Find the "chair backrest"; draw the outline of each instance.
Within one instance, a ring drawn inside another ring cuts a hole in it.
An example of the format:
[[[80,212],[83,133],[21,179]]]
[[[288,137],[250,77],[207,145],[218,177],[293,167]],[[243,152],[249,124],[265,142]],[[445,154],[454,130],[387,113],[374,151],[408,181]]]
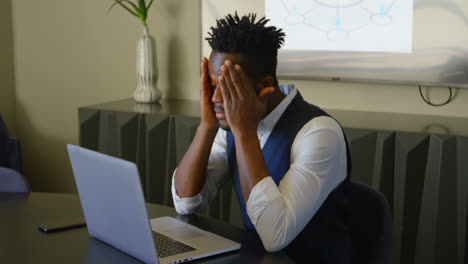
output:
[[[0,114],[0,192],[30,192],[30,187],[26,179],[21,173],[22,169],[21,158],[21,148],[20,143],[17,139],[10,135],[6,126]]]
[[[21,149],[20,142],[14,137],[10,135],[6,126],[0,113],[0,167],[4,167],[16,170],[20,173],[22,172],[21,155]]]
[[[393,264],[393,258],[392,218],[388,202],[384,195],[375,189],[365,184],[354,181],[351,181],[350,187],[351,211],[350,210],[351,222],[350,227],[352,242],[352,263],[366,263]]]
[[[0,168],[0,193],[3,192],[30,192],[31,190],[29,184],[23,175],[18,172],[15,170],[9,168],[1,167]]]

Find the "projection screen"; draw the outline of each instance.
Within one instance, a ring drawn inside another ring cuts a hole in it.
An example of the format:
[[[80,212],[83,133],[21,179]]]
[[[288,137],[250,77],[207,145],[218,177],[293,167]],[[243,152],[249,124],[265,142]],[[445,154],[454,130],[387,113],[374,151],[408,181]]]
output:
[[[202,29],[202,56],[208,56],[211,51],[205,39],[210,27],[214,25],[217,19],[237,10],[240,15],[253,12],[270,19],[269,24],[282,28],[286,32],[285,46],[279,51],[277,73],[280,79],[306,79],[378,83],[389,83],[460,88],[468,88],[468,0],[462,0],[241,0],[234,1],[220,0],[202,0]]]

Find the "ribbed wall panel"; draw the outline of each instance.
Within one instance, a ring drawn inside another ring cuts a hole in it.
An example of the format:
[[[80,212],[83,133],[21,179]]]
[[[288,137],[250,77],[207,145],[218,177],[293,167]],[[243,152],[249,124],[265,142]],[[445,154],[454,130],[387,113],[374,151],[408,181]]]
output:
[[[96,110],[90,109],[79,109],[79,128],[80,126],[79,135],[79,141],[81,146],[94,150],[98,150],[99,143],[100,117],[100,112]]]
[[[468,227],[468,137],[432,135],[427,133],[415,133],[354,128],[344,128],[350,147],[353,162],[352,179],[366,183],[380,190],[387,198],[392,209],[394,231],[394,262],[399,264],[414,263],[420,264],[435,263],[468,263],[467,247]],[[80,144],[85,147],[136,162],[140,170],[146,201],[172,206],[171,184],[172,174],[194,137],[199,121],[198,117],[165,114],[122,112],[87,109],[79,109]],[[238,203],[232,188],[232,184],[229,180],[210,206],[201,213],[241,226],[242,220]]]
[[[195,134],[197,127],[200,121],[199,118],[195,118],[180,116],[174,116],[170,117],[169,138],[168,145],[169,147],[166,158],[168,163],[167,170],[164,175],[167,184],[164,187],[167,192],[165,196],[164,205],[173,206],[172,196],[171,192],[172,176],[175,169],[184,156],[186,150],[187,150],[191,143]]]
[[[419,134],[397,133],[395,140],[395,153],[394,198],[393,217],[394,225],[394,260],[402,259],[401,264],[410,263],[414,261],[407,261],[414,259],[414,250],[415,246],[422,195],[422,190],[425,171],[428,147],[428,136],[424,134]]]
[[[468,194],[468,137],[457,137],[457,201],[459,201],[457,204],[457,247],[458,251],[457,256],[457,263],[468,263]]]
[[[352,176],[355,180],[368,183],[378,188],[378,183],[374,176],[374,168],[376,165],[376,157],[375,153],[377,148],[376,146],[377,142],[377,132],[372,130],[352,128],[346,128],[345,131],[348,141],[351,153],[352,161]]]
[[[457,200],[457,163],[456,154],[457,150],[455,137],[437,136],[431,136],[434,142],[441,145],[441,149],[440,154],[436,156],[440,158],[440,171],[439,175],[438,186],[434,187],[438,189],[438,202],[439,206],[436,215],[437,221],[435,245],[434,249],[435,255],[435,263],[441,263],[443,260],[446,263],[457,263],[458,248],[457,243],[457,235],[458,231],[457,220],[457,204],[461,202]],[[419,220],[423,221],[424,217]]]
[[[149,202],[160,204],[166,204],[168,194],[171,192],[166,188],[169,184],[166,175],[168,163],[167,154],[169,150],[168,144],[169,138],[170,119],[168,116],[158,115],[147,115],[145,119],[146,122],[145,127],[145,140],[147,165],[145,178],[148,184],[146,190],[147,194],[146,197]]]
[[[374,180],[379,183],[377,188],[385,195],[388,201],[391,209],[393,208],[394,198],[394,184],[395,162],[395,132],[383,131],[377,131],[378,134],[376,148],[376,162],[374,178],[379,178],[379,180]]]

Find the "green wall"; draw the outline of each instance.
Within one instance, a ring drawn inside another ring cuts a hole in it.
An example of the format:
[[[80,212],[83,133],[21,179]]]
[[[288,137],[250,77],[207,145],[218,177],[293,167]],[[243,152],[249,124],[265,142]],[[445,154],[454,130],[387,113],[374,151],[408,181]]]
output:
[[[16,134],[16,118],[15,101],[16,103],[15,94],[14,69],[13,58],[13,38],[12,15],[11,0],[2,0],[0,3],[0,34],[1,38],[0,43],[0,112],[11,134]]]

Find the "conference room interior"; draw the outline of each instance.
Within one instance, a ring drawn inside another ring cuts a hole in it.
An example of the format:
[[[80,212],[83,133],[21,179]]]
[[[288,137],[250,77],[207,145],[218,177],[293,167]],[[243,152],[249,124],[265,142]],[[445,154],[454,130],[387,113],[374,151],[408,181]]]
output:
[[[136,162],[144,179],[160,176],[158,190],[152,190],[155,181],[142,181],[147,202],[172,208],[169,178],[190,142],[199,119],[200,65],[202,57],[207,55],[206,30],[212,23],[211,12],[227,13],[236,10],[241,14],[264,11],[265,0],[217,1],[215,7],[209,6],[216,1],[200,0],[156,0],[148,15],[148,29],[156,41],[159,76],[157,84],[163,97],[159,103],[139,105],[131,98],[136,86],[136,44],[143,31],[141,23],[120,7],[108,12],[113,0],[60,0],[1,0],[0,5],[0,114],[10,135],[21,143],[21,173],[27,181],[32,195],[47,200],[47,194],[71,194],[76,209],[78,196],[66,145],[71,143]],[[338,120],[347,134],[355,166],[351,178],[380,192],[388,202],[393,223],[392,238],[393,263],[467,263],[468,257],[468,115],[468,84],[460,84],[466,88],[391,82],[383,80],[323,80],[315,78],[285,77],[279,75],[279,84],[294,84],[306,100],[323,108]],[[230,188],[224,188],[217,205],[202,212],[200,220],[190,218],[186,221],[207,225],[213,219],[229,226],[224,231],[235,239],[243,227],[239,213],[231,198]],[[460,54],[440,64],[452,65],[465,80],[468,75],[468,45]],[[464,43],[468,44],[468,5],[457,0],[450,1],[464,8],[458,11],[464,22],[463,32],[448,32],[447,36],[464,34]],[[437,13],[437,4],[424,6],[426,0],[414,0],[414,21],[421,19],[421,10]],[[0,263],[6,255],[10,261],[13,255],[0,249]],[[290,263],[281,255],[271,263]],[[168,143],[157,151],[148,146],[161,147],[155,141]],[[156,160],[163,168],[151,167],[150,160]],[[87,241],[89,235],[80,232],[80,241]],[[413,34],[418,34],[419,24],[414,22]],[[449,102],[440,106],[429,105],[425,100],[435,104],[443,104],[449,98]],[[257,259],[267,261],[271,256],[263,255]],[[433,43],[445,43],[440,39],[434,38]],[[150,214],[159,215],[157,206]],[[256,243],[254,248],[261,250]]]

